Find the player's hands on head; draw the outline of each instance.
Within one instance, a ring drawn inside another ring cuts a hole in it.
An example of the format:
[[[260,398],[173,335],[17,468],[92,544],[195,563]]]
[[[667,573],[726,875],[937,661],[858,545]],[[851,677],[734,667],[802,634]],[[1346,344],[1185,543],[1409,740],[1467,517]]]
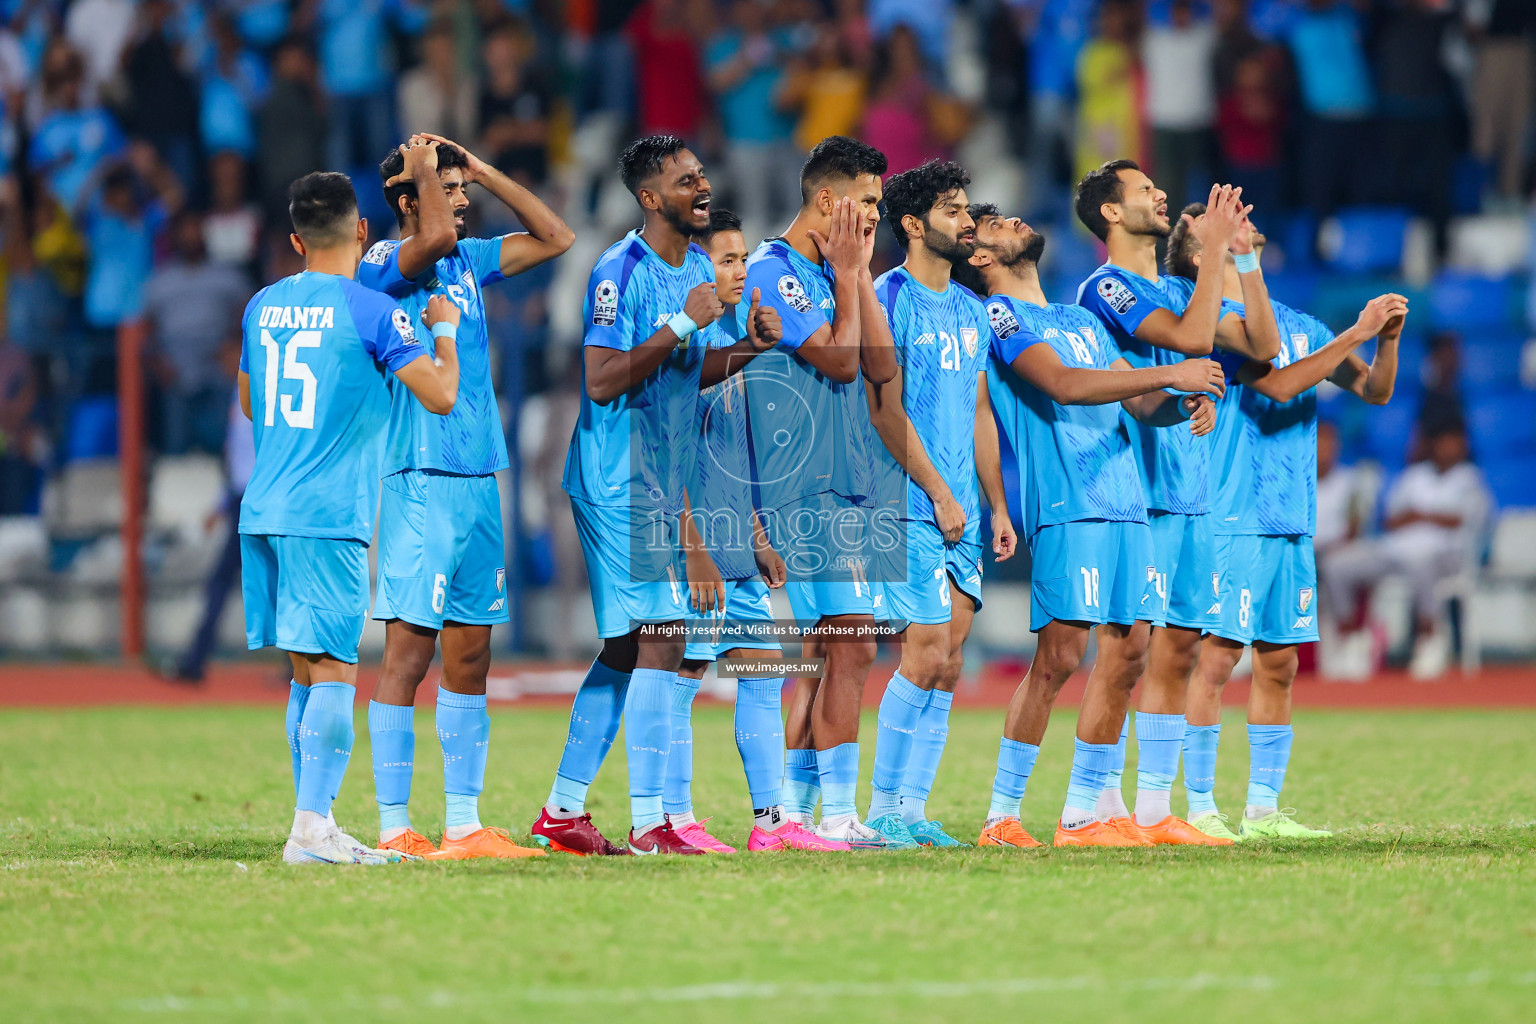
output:
[[[462,152],[466,158],[465,176],[468,181],[478,180],[490,167],[486,163],[477,157],[466,147],[445,137],[435,133],[421,133],[421,137],[437,144],[451,145]]]
[[[850,198],[845,197],[836,201],[833,207],[828,235],[824,236],[812,228],[808,234],[826,261],[839,273],[854,273],[867,264],[864,224],[858,212],[857,204]]]
[[[391,187],[404,182],[412,182],[418,178],[436,174],[438,142],[428,136],[416,134],[398,148],[404,160],[404,166],[401,173],[393,176],[384,183],[385,187]]]
[[[1408,312],[1408,301],[1406,297],[1395,293],[1387,293],[1371,299],[1360,312],[1355,327],[1369,336],[1377,336],[1385,332],[1389,324],[1395,319],[1397,322],[1395,331],[1400,332],[1403,320]]]
[[[429,299],[422,316],[423,323],[430,329],[432,325],[441,322],[447,322],[456,326],[460,323],[460,309],[447,296],[440,294],[434,294]]]
[[[991,519],[993,536],[992,547],[996,563],[1010,559],[1017,551],[1017,535],[1006,510],[993,510]]]
[[[1190,431],[1195,436],[1205,436],[1213,430],[1216,422],[1216,411],[1214,403],[1207,395],[1187,395],[1181,401],[1185,410],[1190,413]]]
[[[688,293],[683,310],[693,322],[701,328],[713,323],[723,314],[723,305],[717,296],[714,281],[698,284]]]
[[[963,536],[967,522],[967,517],[965,511],[954,498],[952,494],[945,493],[933,501],[935,524],[940,530],[945,541],[952,543],[958,542]]]
[[[761,352],[773,347],[781,341],[783,336],[782,323],[777,310],[772,307],[760,306],[761,288],[754,287],[752,291],[750,305],[746,320],[746,326],[750,343],[755,350]]]
[[[686,552],[685,567],[690,595],[690,606],[702,613],[724,614],[726,600],[724,582],[716,565],[706,550],[701,546],[691,548]]]
[[[1225,375],[1221,364],[1214,359],[1192,358],[1172,365],[1176,383],[1172,386],[1177,390],[1195,393],[1204,392],[1216,397],[1221,397],[1225,391]]]

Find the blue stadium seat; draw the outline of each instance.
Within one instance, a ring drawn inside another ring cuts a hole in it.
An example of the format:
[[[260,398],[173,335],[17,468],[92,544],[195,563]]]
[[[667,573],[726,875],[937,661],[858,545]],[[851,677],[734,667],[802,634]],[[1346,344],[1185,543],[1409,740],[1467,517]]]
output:
[[[1434,327],[1467,331],[1478,328],[1518,326],[1520,294],[1517,282],[1509,278],[1490,278],[1459,271],[1446,271],[1437,276],[1430,287],[1430,311]]]
[[[1366,440],[1365,453],[1389,468],[1398,468],[1405,464],[1408,448],[1413,432],[1417,411],[1417,403],[1394,399],[1385,406],[1369,409],[1364,424]]]
[[[96,396],[83,398],[75,402],[69,410],[67,437],[64,454],[64,461],[116,456],[118,452],[118,405],[115,396]]]
[[[1500,509],[1519,508],[1536,508],[1536,457],[1520,457],[1485,461],[1481,466]]]
[[[1270,293],[1273,298],[1293,308],[1309,312],[1313,309],[1319,282],[1319,275],[1316,271],[1292,269],[1294,264],[1288,253],[1286,270],[1271,274],[1266,271],[1265,278]]]
[[[1522,336],[1482,337],[1475,336],[1464,340],[1462,348],[1462,381],[1471,391],[1504,391],[1516,389],[1520,386],[1520,372],[1525,340]]]
[[[1322,246],[1325,262],[1334,269],[1352,272],[1396,272],[1402,264],[1405,236],[1410,220],[1409,211],[1395,207],[1354,207],[1338,211],[1334,228],[1325,233]]]
[[[1517,392],[1508,394],[1486,395],[1468,394],[1468,417],[1472,446],[1478,457],[1488,459],[1523,456],[1536,451],[1536,393]]]

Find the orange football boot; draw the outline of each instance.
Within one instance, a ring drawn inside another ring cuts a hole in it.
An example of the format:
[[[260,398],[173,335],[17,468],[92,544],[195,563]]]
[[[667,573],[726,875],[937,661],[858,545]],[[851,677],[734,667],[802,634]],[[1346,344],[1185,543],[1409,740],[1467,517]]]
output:
[[[424,857],[438,852],[438,848],[427,838],[408,827],[403,833],[386,842],[379,843],[378,848],[396,851],[414,857]]]
[[[1196,829],[1186,821],[1171,815],[1151,826],[1138,826],[1141,833],[1155,845],[1190,845],[1223,846],[1234,845],[1232,840],[1208,835]]]
[[[1108,827],[1116,831],[1128,840],[1127,845],[1136,846],[1148,846],[1155,845],[1131,816],[1121,816],[1102,822]]]
[[[491,827],[485,827],[460,840],[444,838],[441,849],[427,858],[435,860],[480,858],[484,857],[509,859],[546,857],[544,849],[521,847],[511,842],[507,829]]]
[[[1107,822],[1096,821],[1077,829],[1067,829],[1059,823],[1054,836],[1054,846],[1061,847],[1135,847],[1152,845],[1139,835],[1133,838],[1126,835]]]
[[[994,823],[983,830],[977,842],[977,846],[989,846],[1023,848],[1043,848],[1044,844],[1032,837],[1022,826],[1018,818],[1006,817]]]

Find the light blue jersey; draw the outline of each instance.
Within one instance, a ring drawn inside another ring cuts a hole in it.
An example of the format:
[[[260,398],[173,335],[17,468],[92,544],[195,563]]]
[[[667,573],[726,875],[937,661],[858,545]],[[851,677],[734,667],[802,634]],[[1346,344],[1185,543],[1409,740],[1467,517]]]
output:
[[[1078,289],[1077,304],[1089,310],[1106,326],[1123,356],[1135,367],[1176,364],[1187,357],[1136,338],[1134,332],[1155,309],[1166,308],[1181,315],[1190,297],[1183,287],[1183,279],[1164,277],[1154,282],[1107,262],[1091,274]],[[1190,515],[1208,513],[1211,506],[1208,484],[1211,444],[1188,431],[1158,429],[1141,423],[1128,415],[1122,417],[1135,447],[1149,509]]]
[[[643,382],[603,406],[587,397],[583,373],[583,399],[564,471],[563,486],[568,494],[596,506],[650,508],[672,517],[682,510],[684,488],[695,470],[698,451],[697,412],[703,356],[719,329],[713,324],[684,339]],[[590,275],[585,304],[584,344],[628,352],[643,343],[683,309],[690,289],[715,280],[714,266],[702,248],[691,244],[681,266],[673,267],[657,254],[635,230],[604,252]]]
[[[461,317],[455,341],[460,370],[458,399],[448,416],[430,414],[404,385],[393,381],[390,426],[385,468],[386,475],[406,469],[426,469],[462,475],[488,475],[509,467],[506,441],[491,376],[490,350],[481,286],[503,280],[500,270],[501,237],[461,239],[454,250],[413,281],[404,277],[398,266],[399,241],[389,240],[375,243],[364,256],[358,270],[358,282],[394,297],[417,325],[430,297],[435,294],[446,295],[460,309]],[[427,338],[428,351],[435,349],[435,339]]]
[[[776,347],[758,356],[744,372],[754,473],[761,509],[778,511],[804,498],[828,492],[856,505],[867,506],[873,502],[875,446],[863,379],[844,384],[823,375],[797,353],[799,348],[834,316],[833,271],[808,260],[782,239],[768,239],[748,259],[747,295],[759,288],[761,305],[777,310],[783,325],[783,338]]]
[[[1229,382],[1227,396],[1218,412],[1213,458],[1227,468],[1217,486],[1214,500],[1216,533],[1228,535],[1312,535],[1316,520],[1316,388],[1310,388],[1288,402],[1279,403],[1250,388],[1236,385],[1237,372],[1244,360],[1234,356],[1222,356]],[[1280,352],[1271,363],[1280,369],[1331,342],[1335,334],[1318,319],[1272,300],[1281,342]],[[1228,307],[1241,315],[1244,307],[1233,302]]]
[[[272,284],[254,295],[244,312],[240,370],[249,374],[256,462],[241,504],[240,533],[370,541],[373,531],[390,403],[386,377],[425,354],[409,315],[390,298],[341,276],[305,271]]]
[[[1059,304],[1041,306],[1004,296],[992,296],[985,305],[990,327],[990,348],[994,358],[989,369],[989,390],[995,411],[1019,459],[1026,537],[1032,537],[1043,527],[1089,519],[1146,523],[1147,513],[1135,457],[1122,423],[1120,403],[1097,405],[1059,405],[1013,372],[1011,362],[1034,344],[1048,344],[1066,366],[1107,370],[1121,355],[1100,322],[1083,307]]]
[[[699,456],[694,476],[689,485],[689,496],[701,534],[723,579],[740,581],[758,575],[753,542],[753,511],[743,375],[738,373],[701,391],[698,404]],[[745,330],[737,327],[739,308],[728,308],[720,321],[721,328],[714,341],[717,346],[731,346],[745,336]]]
[[[936,292],[921,284],[902,266],[883,274],[873,286],[891,327],[897,360],[902,368],[902,398],[904,410],[933,465],[970,521],[979,520],[979,499],[974,440],[978,376],[987,369],[987,328],[985,308],[971,290],[952,282],[944,292]],[[931,499],[923,488],[912,482],[882,442],[877,456],[882,473],[890,475],[895,487],[880,486],[880,494],[905,494],[898,515],[909,520],[932,523],[934,511]]]

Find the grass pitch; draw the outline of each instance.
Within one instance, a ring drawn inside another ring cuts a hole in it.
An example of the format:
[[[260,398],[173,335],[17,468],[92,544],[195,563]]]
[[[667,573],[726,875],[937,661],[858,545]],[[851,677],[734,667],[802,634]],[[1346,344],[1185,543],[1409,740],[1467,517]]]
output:
[[[424,863],[372,869],[288,869],[277,860],[293,798],[280,707],[0,712],[0,1017],[12,1021],[535,1020],[715,1021],[988,1020],[1202,1021],[1230,1015],[1245,1021],[1530,1021],[1536,994],[1536,712],[1312,713],[1298,716],[1298,742],[1285,795],[1304,821],[1341,831],[1326,843],[1219,849],[961,851],[598,861],[556,856],[536,863]],[[484,820],[524,833],[545,793],[564,738],[565,713],[554,710],[496,711]],[[974,838],[987,804],[1001,712],[958,712],[930,811],[966,840]],[[695,798],[724,839],[744,845],[750,820],[727,708],[699,709]],[[1025,825],[1047,841],[1066,785],[1072,721],[1055,721],[1025,802]],[[444,807],[430,711],[419,715],[414,823],[436,836]],[[359,712],[359,743],[336,815],[365,839],[375,827],[364,716]],[[1224,809],[1239,811],[1247,766],[1241,716],[1230,716],[1223,736],[1218,795]],[[599,825],[617,835],[628,822],[622,752],[607,764],[589,805]]]

